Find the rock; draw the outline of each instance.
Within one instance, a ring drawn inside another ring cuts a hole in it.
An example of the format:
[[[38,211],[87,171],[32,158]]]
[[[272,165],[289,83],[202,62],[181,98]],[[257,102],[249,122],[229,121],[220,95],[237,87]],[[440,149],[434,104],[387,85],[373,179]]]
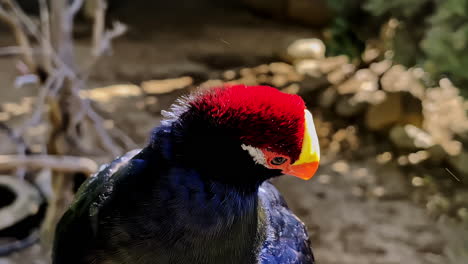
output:
[[[330,83],[336,85],[341,83],[351,76],[354,72],[356,67],[352,64],[344,64],[339,67],[328,74],[327,78]]]
[[[322,60],[320,60],[320,64],[319,65],[321,72],[326,73],[328,73],[332,71],[345,64],[347,64],[349,63],[349,59],[347,56],[343,55],[339,56],[331,57],[328,57]]]
[[[410,93],[414,96],[418,98],[423,98],[425,90],[425,88],[419,79],[415,75],[412,70],[407,70],[404,66],[400,65],[394,65],[382,76],[381,81],[382,87],[384,91],[390,92],[394,92],[405,91]]]
[[[369,68],[372,71],[379,76],[385,73],[392,65],[392,61],[390,60],[383,60],[381,61],[372,63]]]
[[[382,103],[386,98],[387,96],[385,92],[380,90],[376,90],[378,91],[359,91],[358,93],[354,94],[351,100],[356,103],[361,103],[363,102],[368,103],[374,105]]]
[[[326,0],[288,0],[287,13],[288,18],[304,23],[308,25],[317,26],[324,26],[329,22],[332,17],[331,11],[328,5]]]
[[[181,77],[179,78],[159,80],[155,80],[145,81],[141,83],[141,86],[145,93],[150,94],[167,94],[173,92],[173,91],[182,89],[186,88],[191,85],[192,85],[193,81],[193,77]]]
[[[323,74],[320,70],[320,62],[319,60],[311,59],[305,59],[307,60],[302,60],[296,63],[295,66],[297,72],[304,75],[315,78],[317,78],[323,75]]]
[[[130,84],[117,84],[119,85],[114,85],[103,87],[86,90],[83,90],[80,92],[83,96],[98,102],[104,103],[108,102],[117,98],[141,96],[142,94],[141,88],[139,86]]]
[[[323,59],[325,56],[325,50],[326,48],[324,44],[320,39],[314,38],[309,38],[307,39],[300,39],[293,42],[287,47],[286,52],[283,56],[286,61],[293,62],[298,61],[306,59]]]
[[[339,98],[337,103],[335,107],[335,112],[336,110],[337,114],[343,117],[350,117],[355,116],[361,113],[365,110],[367,104],[363,103],[356,103],[352,101],[350,97],[344,96]]]
[[[271,78],[271,85],[274,87],[278,87],[276,88],[282,87],[289,83],[289,81],[286,75],[282,75],[279,74],[275,75]]]
[[[399,125],[394,127],[390,130],[390,139],[394,145],[400,148],[405,149],[413,150],[420,149],[427,149],[433,146],[434,142],[431,136],[425,131],[413,125],[407,125],[403,126]]]
[[[387,93],[384,100],[380,104],[371,105],[368,109],[366,115],[366,124],[369,129],[377,131],[385,129],[395,124],[411,124],[417,127],[421,127],[423,122],[422,107],[421,101],[416,98],[407,92],[399,92],[395,93]]]
[[[280,90],[283,91],[281,92],[292,94],[297,94],[299,91],[300,90],[300,86],[297,84],[292,84]]]
[[[463,134],[468,133],[468,118],[465,106],[465,99],[459,95],[459,89],[453,86],[448,79],[442,79],[440,82],[440,87],[433,88],[426,90],[426,95],[423,101],[424,125],[428,132],[432,135],[448,154],[452,155],[456,155],[461,151],[461,143],[453,139],[459,139],[463,140]]]
[[[0,226],[0,230],[10,227],[29,216],[37,214],[43,201],[42,197],[37,189],[30,184],[28,182],[15,177],[7,175],[0,175]]]
[[[449,164],[454,168],[460,173],[464,175],[468,175],[468,151],[464,150],[466,151],[462,151],[459,155],[453,156],[449,156],[448,159]],[[459,175],[458,179],[459,178],[464,178]]]
[[[378,79],[377,75],[368,69],[361,69],[356,72],[351,78],[347,80],[343,83],[337,86],[338,92],[340,94],[352,94],[356,93],[360,91],[370,92],[378,90]]]
[[[295,71],[294,67],[291,65],[287,63],[281,62],[274,62],[269,64],[269,70],[274,74],[287,74]]]

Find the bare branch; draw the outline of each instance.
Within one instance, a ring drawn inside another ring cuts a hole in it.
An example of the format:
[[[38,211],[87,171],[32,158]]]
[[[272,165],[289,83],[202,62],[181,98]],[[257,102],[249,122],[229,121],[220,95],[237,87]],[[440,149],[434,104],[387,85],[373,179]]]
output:
[[[0,5],[0,19],[9,25],[15,36],[17,44],[18,44],[22,51],[22,55],[25,62],[28,66],[30,71],[34,73],[36,66],[34,59],[31,45],[27,35],[24,30],[22,24],[18,18],[18,17],[10,13],[12,11],[16,13],[16,5],[13,1],[9,0],[2,0],[0,3],[4,5]]]
[[[107,132],[103,125],[104,121],[101,116],[98,115],[92,108],[86,100],[83,101],[85,108],[87,112],[87,115],[93,123],[98,136],[103,147],[112,153],[113,156],[117,156],[121,154],[121,150],[117,147],[115,146],[114,142]]]
[[[0,50],[0,56],[4,56],[19,55],[23,54],[23,49],[21,47],[15,46],[10,46],[6,47],[1,47]]]
[[[70,6],[68,10],[68,14],[73,20],[73,18],[78,12],[81,8],[83,4],[84,1],[82,0],[73,0],[73,1]]]
[[[55,171],[69,173],[77,172],[81,172],[89,175],[94,173],[98,170],[98,165],[92,160],[84,157],[66,156],[40,155],[31,155],[27,156],[19,155],[0,155],[0,170],[8,170],[15,169],[18,167],[26,167],[30,169],[39,169],[48,168]]]
[[[118,128],[116,127],[114,127],[114,128],[110,130],[110,133],[114,136],[112,137],[117,138],[122,141],[122,142],[125,146],[126,149],[133,149],[138,147],[138,145],[124,132]]]
[[[105,19],[107,8],[107,2],[104,0],[96,0],[97,2],[95,10],[94,20],[93,31],[93,37],[92,42],[93,40],[93,45],[92,52],[94,57],[98,56],[99,52],[98,52],[102,37],[104,35],[105,29]]]
[[[124,34],[127,30],[127,26],[124,24],[120,22],[117,21],[113,23],[113,28],[110,30],[105,31],[99,43],[94,47],[93,54],[96,57],[100,56],[111,49],[112,40]]]
[[[40,19],[41,23],[40,26],[42,35],[40,39],[41,45],[42,51],[43,49],[42,60],[43,66],[47,72],[52,72],[52,61],[51,57],[52,51],[51,43],[50,22],[50,17],[48,5],[46,0],[39,0],[40,14]]]

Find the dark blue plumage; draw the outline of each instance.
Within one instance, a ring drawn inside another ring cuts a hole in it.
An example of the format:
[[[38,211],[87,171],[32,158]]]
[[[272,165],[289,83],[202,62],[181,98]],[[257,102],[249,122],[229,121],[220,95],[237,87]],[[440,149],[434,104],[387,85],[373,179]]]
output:
[[[201,263],[205,264],[226,263],[295,263],[299,264],[314,263],[306,231],[299,219],[292,214],[276,189],[266,180],[281,174],[280,170],[269,169],[254,161],[247,151],[241,148],[241,138],[238,133],[202,119],[185,105],[174,110],[172,118],[167,118],[160,127],[155,130],[148,146],[141,150],[130,152],[107,165],[81,187],[71,208],[65,213],[57,227],[53,253],[53,264],[138,264]]]

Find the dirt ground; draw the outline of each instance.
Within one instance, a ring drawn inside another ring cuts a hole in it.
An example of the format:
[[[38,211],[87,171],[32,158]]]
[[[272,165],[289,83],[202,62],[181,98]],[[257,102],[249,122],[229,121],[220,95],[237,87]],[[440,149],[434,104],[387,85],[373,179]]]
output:
[[[275,181],[295,213],[307,224],[311,237],[313,249],[319,264],[393,264],[402,263],[425,264],[448,263],[447,246],[451,238],[440,224],[427,214],[424,208],[412,202],[407,195],[401,195],[402,192],[411,192],[406,181],[397,179],[404,177],[393,167],[383,167],[375,162],[375,157],[371,153],[367,159],[355,160],[337,157],[325,157],[317,176],[307,182],[285,176]],[[131,17],[131,8],[143,10],[136,7],[116,8],[115,13],[130,25],[130,32],[115,43],[113,56],[105,59],[94,72],[90,84],[91,88],[120,83],[139,83],[145,80],[166,78],[188,75],[202,80],[218,77],[223,70],[255,65],[277,60],[277,55],[291,39],[316,36],[315,31],[305,27],[281,23],[258,17],[234,7],[228,10],[218,6],[208,10],[200,6],[180,11],[179,16],[186,16],[184,20],[177,19],[172,12],[175,6],[167,6],[146,6],[146,14]],[[158,124],[160,116],[156,113],[142,109],[138,106],[144,97],[133,97],[113,101],[104,106],[118,125],[140,144],[144,144],[150,129]],[[0,103],[11,102],[20,102],[22,97],[35,95],[35,90],[28,88],[18,89],[12,88],[16,71],[14,67],[15,59],[10,57],[0,57]],[[0,264],[49,263],[38,254],[40,249],[36,246],[7,258],[0,258]],[[86,62],[88,39],[82,36],[78,40],[77,57],[82,63]],[[392,196],[371,195],[378,191],[378,182],[395,176],[396,180],[387,186]],[[0,46],[12,45],[8,33],[3,30],[0,34]],[[175,97],[161,98],[161,108],[166,108]],[[150,16],[153,8],[166,8],[168,12],[156,12],[158,16]]]

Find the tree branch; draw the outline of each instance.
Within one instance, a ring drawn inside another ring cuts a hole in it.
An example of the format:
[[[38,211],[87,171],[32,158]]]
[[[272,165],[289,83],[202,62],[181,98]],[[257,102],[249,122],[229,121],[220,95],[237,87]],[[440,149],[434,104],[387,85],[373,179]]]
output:
[[[55,171],[68,173],[72,173],[81,172],[90,175],[94,173],[98,170],[98,165],[92,160],[88,158],[71,156],[63,156],[41,155],[31,155],[27,156],[19,155],[0,155],[0,170],[10,170],[15,169],[18,167],[25,167],[31,169],[42,169],[47,168]]]
[[[68,10],[68,15],[73,19],[74,17],[78,12],[81,8],[83,4],[84,1],[82,0],[73,0],[73,1],[70,6]]]
[[[16,13],[16,8],[15,3],[10,0],[0,0],[0,20],[2,20],[9,25],[16,39],[17,44],[18,44],[22,51],[22,55],[25,62],[28,66],[30,72],[35,72],[36,68],[36,64],[33,56],[33,52],[31,44],[27,35],[24,30],[21,22],[18,17],[10,13],[12,11]]]

